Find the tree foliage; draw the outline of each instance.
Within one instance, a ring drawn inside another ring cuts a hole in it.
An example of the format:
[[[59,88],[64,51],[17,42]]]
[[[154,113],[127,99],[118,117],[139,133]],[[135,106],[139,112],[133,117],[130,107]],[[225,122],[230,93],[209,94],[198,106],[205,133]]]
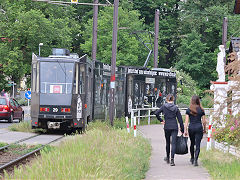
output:
[[[154,22],[155,10],[159,9],[160,13],[159,32],[159,67],[164,67],[168,68],[176,66],[177,70],[182,70],[189,74],[193,80],[197,81],[197,86],[201,88],[209,88],[209,80],[216,80],[216,73],[215,69],[218,50],[218,46],[222,43],[222,24],[224,16],[228,18],[228,42],[232,36],[240,36],[239,25],[240,27],[240,16],[233,15],[234,1],[222,0],[193,0],[189,1],[171,0],[121,0],[119,7],[119,20],[117,61],[117,65],[134,65],[143,66],[149,51],[142,45],[132,33],[139,30],[154,31]],[[3,88],[10,79],[17,82],[25,75],[30,74],[31,60],[31,52],[38,54],[38,46],[40,42],[44,44],[41,48],[41,55],[46,56],[50,54],[52,47],[58,47],[67,48],[81,55],[84,53],[91,55],[92,37],[92,23],[93,7],[78,5],[63,6],[29,0],[0,0],[0,88]],[[99,7],[97,51],[97,59],[106,63],[110,63],[112,54],[112,36],[113,6],[109,7]],[[152,55],[149,65],[151,68],[153,64]],[[106,0],[99,0],[100,3],[106,3]],[[83,0],[80,2],[91,2],[88,0]],[[141,36],[145,41],[146,37]],[[114,0],[109,0],[112,4]]]
[[[143,65],[148,52],[144,48],[144,47],[135,37],[132,32],[136,31],[143,30],[143,20],[139,18],[140,14],[135,10],[130,10],[129,8],[119,7],[118,20],[118,30],[117,53],[117,60],[116,65],[137,65],[141,66]],[[99,12],[98,19],[98,30],[97,51],[98,49],[97,55],[97,59],[105,63],[111,63],[112,49],[112,41],[113,19],[113,7],[106,7]],[[80,46],[86,53],[91,54],[92,42],[92,18],[85,25],[85,31],[83,36],[85,43]]]
[[[215,75],[212,70],[216,67],[216,61],[214,57],[214,53],[207,53],[208,49],[207,45],[201,42],[201,35],[199,34],[195,31],[194,31],[189,34],[188,33],[186,38],[182,40],[181,45],[179,49],[179,59],[180,59],[176,65],[176,68],[184,71],[189,74],[192,78],[194,80],[198,83],[199,87],[204,88],[206,84],[210,84],[210,80],[215,79]]]
[[[6,0],[1,2],[0,11],[1,18],[0,21],[1,34],[0,49],[0,57],[1,71],[3,75],[13,81],[18,82],[25,74],[29,74],[31,69],[31,53],[35,52],[37,55],[39,42],[44,44],[41,52],[44,56],[49,55],[52,47],[63,47],[70,48],[75,35],[79,32],[78,26],[73,19],[74,15],[72,7],[64,7],[33,2],[30,0],[16,0],[12,1]],[[0,80],[3,85],[6,79],[6,77]]]
[[[158,0],[154,1],[148,0],[135,0],[131,2],[133,2],[134,8],[140,11],[141,15],[140,17],[145,19],[145,25],[146,23],[148,29],[152,31],[154,31],[154,26],[155,10],[158,9],[160,14],[159,17],[159,67],[164,67],[168,68],[172,66],[173,66],[177,59],[176,56],[176,49],[179,45],[180,41],[179,40],[179,30],[180,26],[179,11],[179,0]]]
[[[178,106],[182,108],[186,108],[189,106],[190,100],[193,95],[195,95],[199,94],[200,90],[197,87],[197,83],[192,79],[190,75],[181,70],[180,71],[176,70],[174,71],[176,71],[177,85],[177,102]]]

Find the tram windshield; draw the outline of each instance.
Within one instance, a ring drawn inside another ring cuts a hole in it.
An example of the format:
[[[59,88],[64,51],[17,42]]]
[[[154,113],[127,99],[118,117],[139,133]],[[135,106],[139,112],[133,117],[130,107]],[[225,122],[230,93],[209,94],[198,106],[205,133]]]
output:
[[[72,63],[58,62],[41,62],[40,65],[40,92],[42,93],[53,94],[51,93],[58,94],[71,94],[72,90],[73,72],[74,64]]]

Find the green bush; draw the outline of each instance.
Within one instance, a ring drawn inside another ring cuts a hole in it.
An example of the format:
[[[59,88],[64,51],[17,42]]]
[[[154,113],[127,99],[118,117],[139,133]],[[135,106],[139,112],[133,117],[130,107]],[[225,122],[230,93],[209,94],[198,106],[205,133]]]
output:
[[[27,106],[28,104],[28,100],[25,98],[16,98],[16,99],[20,105]]]
[[[197,86],[197,83],[186,73],[182,71],[177,71],[176,69],[176,76],[178,84],[177,85],[177,105],[181,108],[185,108],[189,106],[190,100],[193,95],[201,94],[199,93],[201,92],[200,90]]]
[[[201,99],[201,103],[204,108],[213,108],[214,102],[213,97],[210,95],[206,95]]]
[[[213,98],[209,95],[207,94],[203,91],[199,89],[196,82],[186,73],[182,71],[176,71],[176,76],[178,84],[177,85],[177,99],[176,99],[178,107],[181,108],[187,108],[189,107],[190,101],[193,95],[197,95],[202,98],[201,99],[202,106],[205,108],[212,108],[213,106]]]
[[[240,121],[238,116],[227,116],[226,123],[225,127],[219,128],[217,129],[215,134],[214,135],[214,139],[215,139],[219,142],[225,142],[229,144],[229,145],[233,145],[239,147],[240,147]]]
[[[190,100],[192,96],[182,95],[184,94],[178,94],[177,97],[177,104],[179,108],[185,108],[189,107],[190,101]]]

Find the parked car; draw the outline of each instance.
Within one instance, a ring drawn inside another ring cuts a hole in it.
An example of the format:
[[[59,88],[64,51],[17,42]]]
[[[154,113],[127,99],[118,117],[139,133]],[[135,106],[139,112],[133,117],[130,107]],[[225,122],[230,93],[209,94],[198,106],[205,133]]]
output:
[[[0,120],[6,119],[10,123],[12,123],[14,119],[19,119],[19,122],[23,120],[24,120],[24,112],[21,106],[17,101],[13,98],[8,97],[0,96]]]

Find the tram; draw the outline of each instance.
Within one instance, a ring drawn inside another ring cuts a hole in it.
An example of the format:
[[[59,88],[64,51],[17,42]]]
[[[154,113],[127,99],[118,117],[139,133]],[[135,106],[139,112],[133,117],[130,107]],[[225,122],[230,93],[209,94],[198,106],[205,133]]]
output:
[[[176,96],[177,85],[176,78],[176,73],[171,71],[170,69],[160,68],[153,68],[152,70],[145,68],[146,69],[134,67],[127,67],[126,72],[126,92],[125,101],[127,102],[125,108],[126,116],[131,113],[131,109],[140,108],[159,107],[165,103],[167,94],[173,94],[175,98]]]
[[[109,85],[110,85],[111,70],[111,66],[107,64],[105,64],[99,61],[95,61],[94,64],[94,82],[93,89],[94,87],[93,102],[93,117],[96,119],[101,119],[106,120],[106,119],[109,115],[109,101],[110,89]],[[115,78],[115,109],[115,115],[116,117],[120,117],[124,116],[125,112],[124,113],[125,103],[125,98],[126,78],[125,67],[116,67]]]
[[[92,72],[93,74],[92,63],[87,56],[80,57],[76,54],[70,54],[68,50],[54,48],[52,54],[48,57],[37,57],[34,53],[32,56],[32,74],[31,85],[32,91],[31,108],[32,128],[55,129],[85,129],[86,125],[92,118],[91,110],[92,108]]]
[[[110,88],[111,66],[98,61],[92,61],[85,55],[80,57],[76,54],[71,54],[67,49],[62,49],[54,48],[52,54],[48,57],[37,57],[34,53],[32,56],[32,80],[31,84],[32,88],[31,113],[32,123],[32,128],[55,129],[79,129],[84,130],[87,124],[94,119],[100,119],[105,120],[109,115],[109,100]],[[166,96],[170,93],[176,96],[176,74],[168,69],[159,68],[150,70],[146,68],[121,66],[116,68],[115,77],[115,117],[129,116],[130,112],[132,108],[157,107],[161,106],[165,101]]]

